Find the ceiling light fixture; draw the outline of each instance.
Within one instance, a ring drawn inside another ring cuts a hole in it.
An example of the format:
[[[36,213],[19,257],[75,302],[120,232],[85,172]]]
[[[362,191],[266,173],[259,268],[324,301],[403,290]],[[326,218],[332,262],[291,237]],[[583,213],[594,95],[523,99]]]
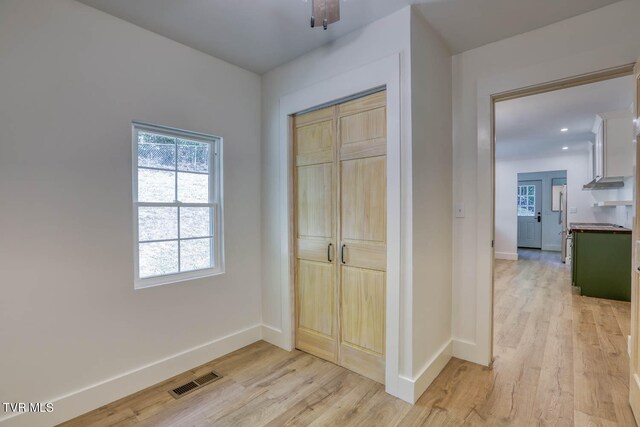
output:
[[[570,148],[568,146],[564,146],[563,145],[562,150],[567,150]]]
[[[340,0],[312,0],[311,29],[321,24],[324,30],[327,30],[328,25],[336,22],[340,20]]]
[[[566,132],[570,129],[566,128],[563,128],[562,127],[561,132]]]

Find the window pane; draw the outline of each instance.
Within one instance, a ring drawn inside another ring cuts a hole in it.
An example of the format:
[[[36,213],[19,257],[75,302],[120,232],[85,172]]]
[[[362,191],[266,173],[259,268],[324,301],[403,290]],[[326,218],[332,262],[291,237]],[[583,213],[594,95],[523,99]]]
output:
[[[165,169],[175,170],[176,158],[175,160],[176,149],[175,145],[176,143],[175,138],[160,135],[147,132],[138,132],[138,165],[142,166]]]
[[[175,172],[144,169],[138,168],[138,201],[143,202],[175,202]]]
[[[211,258],[212,239],[209,238],[205,239],[186,240],[180,242],[181,248],[181,271],[188,271],[208,268],[212,267]]]
[[[178,170],[183,171],[200,172],[209,173],[210,144],[182,139],[178,139]]]
[[[178,241],[169,241],[171,242],[139,243],[139,272],[141,278],[156,276],[178,272]]]
[[[212,221],[213,209],[206,207],[182,207],[180,210],[180,234],[182,238],[201,237],[208,237],[213,235],[211,225]]]
[[[528,186],[528,195],[535,195],[535,186]]]
[[[178,174],[178,199],[182,202],[201,203],[205,203],[209,202],[209,175],[180,172]]]
[[[531,205],[535,205],[535,196],[528,196],[528,204]]]
[[[177,228],[178,226],[177,215],[177,208],[173,207],[139,207],[138,211],[139,241],[155,240],[176,239],[178,238]]]

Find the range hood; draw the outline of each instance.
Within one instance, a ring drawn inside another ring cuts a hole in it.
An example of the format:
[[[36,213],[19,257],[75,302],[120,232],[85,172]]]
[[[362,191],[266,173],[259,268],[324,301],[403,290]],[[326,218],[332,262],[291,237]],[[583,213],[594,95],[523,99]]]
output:
[[[601,190],[621,188],[624,187],[624,177],[606,177],[598,179],[595,179],[583,186],[583,190]]]

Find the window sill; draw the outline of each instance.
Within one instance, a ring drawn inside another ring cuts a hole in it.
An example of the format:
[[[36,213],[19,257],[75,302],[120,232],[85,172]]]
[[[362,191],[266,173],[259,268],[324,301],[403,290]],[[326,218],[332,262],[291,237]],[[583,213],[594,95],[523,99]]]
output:
[[[134,289],[136,290],[185,282],[186,281],[193,281],[204,278],[223,275],[225,274],[224,269],[208,269],[204,270],[200,270],[183,273],[179,273],[163,276],[154,277],[145,279],[134,279]]]

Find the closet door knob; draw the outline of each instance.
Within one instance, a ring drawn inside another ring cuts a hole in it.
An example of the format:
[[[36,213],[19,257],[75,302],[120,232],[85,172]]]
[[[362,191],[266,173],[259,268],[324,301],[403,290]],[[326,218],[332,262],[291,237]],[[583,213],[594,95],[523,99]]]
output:
[[[329,243],[328,246],[327,252],[327,256],[328,262],[332,262],[331,255],[331,249],[333,245],[331,244],[333,243]]]
[[[341,249],[341,260],[342,264],[346,264],[344,256],[344,250],[346,246],[345,244],[342,244]]]

